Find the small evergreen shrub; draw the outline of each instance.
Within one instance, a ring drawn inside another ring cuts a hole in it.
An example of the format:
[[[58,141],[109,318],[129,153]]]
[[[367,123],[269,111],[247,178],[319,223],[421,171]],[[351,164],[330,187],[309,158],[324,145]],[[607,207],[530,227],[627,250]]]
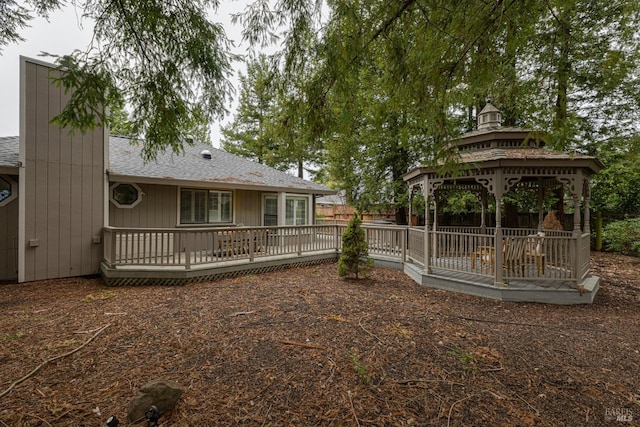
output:
[[[629,219],[613,222],[606,226],[603,233],[603,240],[606,250],[609,251],[626,255],[640,256],[640,218]]]
[[[361,276],[365,276],[373,265],[373,260],[368,257],[368,245],[366,241],[364,229],[361,226],[361,222],[357,212],[348,224],[346,229],[342,236],[342,253],[338,262],[338,273],[341,278],[353,274],[357,280]]]

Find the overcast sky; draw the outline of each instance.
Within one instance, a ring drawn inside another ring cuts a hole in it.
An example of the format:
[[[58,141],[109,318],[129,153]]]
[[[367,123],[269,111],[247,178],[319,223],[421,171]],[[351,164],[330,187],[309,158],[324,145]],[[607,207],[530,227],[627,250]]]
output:
[[[21,31],[24,42],[14,43],[4,47],[0,55],[0,119],[0,136],[17,136],[19,131],[19,56],[25,56],[40,59],[51,63],[53,59],[39,56],[41,52],[63,55],[71,52],[75,49],[85,49],[89,42],[92,34],[92,27],[90,22],[80,22],[79,11],[74,10],[73,6],[68,6],[50,16],[49,21],[42,19],[31,20],[31,27]],[[251,0],[223,0],[214,21],[223,23],[227,33],[227,37],[235,42],[236,46],[235,53],[246,54],[246,47],[240,44],[241,40],[241,26],[231,24],[231,14],[242,11]],[[211,138],[215,146],[219,146],[219,123],[214,123],[211,128],[212,133]],[[241,64],[236,64],[236,69],[244,72],[246,68]],[[233,81],[237,91],[237,71]],[[225,122],[231,119],[231,114]]]

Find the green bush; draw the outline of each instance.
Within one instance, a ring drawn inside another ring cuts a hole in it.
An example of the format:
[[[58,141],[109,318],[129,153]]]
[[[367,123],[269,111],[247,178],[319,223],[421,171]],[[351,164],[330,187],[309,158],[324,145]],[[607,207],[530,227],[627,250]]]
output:
[[[604,244],[607,251],[628,255],[640,256],[640,218],[629,219],[613,222],[609,224],[604,228],[603,237]]]
[[[338,273],[341,278],[350,274],[355,275],[356,280],[361,275],[365,275],[373,265],[373,260],[368,257],[368,245],[365,236],[364,230],[361,226],[361,221],[357,213],[348,224],[346,229],[342,236],[342,253],[339,259],[338,266]]]

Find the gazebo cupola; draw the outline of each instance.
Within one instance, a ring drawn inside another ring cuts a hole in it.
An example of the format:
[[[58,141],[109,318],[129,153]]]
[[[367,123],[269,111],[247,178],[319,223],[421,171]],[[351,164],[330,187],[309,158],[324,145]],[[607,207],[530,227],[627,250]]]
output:
[[[487,100],[487,103],[480,113],[477,116],[477,126],[478,130],[484,130],[493,128],[497,128],[501,127],[501,112],[496,107],[491,104],[490,100]]]

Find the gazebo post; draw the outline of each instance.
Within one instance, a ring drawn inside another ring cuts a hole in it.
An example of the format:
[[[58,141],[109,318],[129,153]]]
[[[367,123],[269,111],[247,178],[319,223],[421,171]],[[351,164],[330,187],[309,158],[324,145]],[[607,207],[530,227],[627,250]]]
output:
[[[414,192],[414,188],[411,184],[409,187],[409,198],[408,217],[408,223],[409,227],[412,227],[413,223],[412,218],[412,208],[414,195],[413,190]]]
[[[486,188],[482,187],[481,192],[481,203],[482,207],[481,214],[481,225],[480,223],[481,234],[486,234],[486,217],[488,209],[488,196]]]
[[[591,234],[590,223],[590,181],[585,179],[583,192],[584,191],[584,217],[583,234]]]
[[[580,262],[582,241],[581,222],[581,214],[580,203],[583,192],[583,185],[582,176],[574,177],[569,181],[576,186],[575,187],[571,186],[570,188],[573,196],[574,212],[573,220],[574,224],[573,229],[573,241],[575,245],[574,250],[574,255],[572,261],[572,269],[575,276],[575,281],[573,285],[574,289],[579,287],[580,275]]]
[[[580,200],[580,196],[576,194],[573,195],[574,211],[574,219],[573,217],[574,224],[574,228],[573,226],[574,233],[580,235],[581,233],[581,217]]]
[[[580,236],[581,232],[581,211],[580,204],[581,198],[583,194],[583,183],[581,176],[575,178],[575,189],[572,189],[573,200],[574,206],[574,225],[573,229],[575,235]]]
[[[425,214],[424,237],[424,270],[426,274],[430,272],[430,243],[431,234],[429,230],[430,228],[430,202],[429,191],[428,178],[425,176],[423,184],[423,194],[425,201]]]
[[[494,241],[495,249],[495,286],[504,286],[503,271],[503,255],[502,246],[503,234],[501,222],[501,214],[502,208],[501,203],[502,189],[501,191],[502,185],[497,185],[494,189],[494,195],[496,202],[496,224]],[[503,182],[502,178],[502,174],[498,171],[495,182],[500,184]]]
[[[438,238],[436,233],[438,230],[438,220],[437,222],[438,214],[438,198],[434,189],[433,193],[434,213],[432,223],[432,232],[430,235],[430,242],[431,254],[432,252],[437,259],[439,252],[439,245]]]
[[[538,220],[537,231],[540,232],[543,230],[544,212],[544,195],[545,191],[544,184],[542,178],[538,178]]]

